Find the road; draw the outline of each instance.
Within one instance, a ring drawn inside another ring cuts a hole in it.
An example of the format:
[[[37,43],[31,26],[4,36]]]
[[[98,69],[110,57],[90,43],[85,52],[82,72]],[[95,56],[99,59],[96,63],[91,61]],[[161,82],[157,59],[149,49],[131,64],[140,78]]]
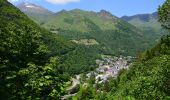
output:
[[[61,97],[61,100],[65,100],[70,97],[74,96],[78,93],[70,94],[70,92],[76,88],[80,83],[79,78],[80,80],[80,76],[78,75],[77,74],[76,78],[71,78],[72,84],[72,85],[66,89],[66,92],[68,92],[68,94]]]

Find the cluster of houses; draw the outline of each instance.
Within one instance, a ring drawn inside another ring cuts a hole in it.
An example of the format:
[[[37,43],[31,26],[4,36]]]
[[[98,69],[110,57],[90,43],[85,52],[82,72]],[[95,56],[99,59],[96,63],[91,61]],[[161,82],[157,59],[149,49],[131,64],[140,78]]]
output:
[[[121,56],[119,57],[104,56],[103,55],[101,60],[96,60],[96,63],[99,67],[94,71],[87,74],[86,73],[87,78],[89,78],[93,76],[94,78],[95,76],[96,83],[102,83],[106,82],[109,78],[113,78],[117,77],[118,74],[121,69],[128,69],[129,65],[130,65],[133,58],[133,57],[130,56],[126,57]]]
[[[96,60],[96,64],[100,67],[96,68],[96,70],[91,72],[87,74],[86,75],[87,79],[90,79],[91,77],[95,78],[95,83],[105,83],[108,79],[117,77],[118,74],[121,69],[128,69],[130,64],[131,64],[132,59],[134,59],[134,58],[130,56],[126,57],[121,56],[119,57],[103,56],[102,55],[102,59],[100,59]],[[69,97],[76,95],[78,93],[69,94],[73,91],[80,85],[80,77],[81,79],[80,75],[76,75],[75,78],[70,79],[72,80],[72,86],[69,87],[65,90],[68,91],[68,94],[60,97],[62,98],[60,99],[64,100]],[[83,86],[87,86],[89,84],[85,83],[84,82]]]

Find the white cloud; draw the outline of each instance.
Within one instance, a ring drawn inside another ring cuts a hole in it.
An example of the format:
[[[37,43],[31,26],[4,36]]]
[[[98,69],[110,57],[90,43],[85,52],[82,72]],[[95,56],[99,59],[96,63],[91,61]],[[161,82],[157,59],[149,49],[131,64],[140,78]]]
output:
[[[65,4],[73,2],[79,2],[81,0],[45,0],[48,2],[55,4]]]

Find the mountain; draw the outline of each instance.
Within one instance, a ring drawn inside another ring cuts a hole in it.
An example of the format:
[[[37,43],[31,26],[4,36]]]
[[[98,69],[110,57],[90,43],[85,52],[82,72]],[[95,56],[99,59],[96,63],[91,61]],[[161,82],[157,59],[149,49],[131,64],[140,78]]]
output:
[[[144,32],[146,36],[152,38],[150,39],[156,40],[160,38],[161,36],[166,34],[167,33],[166,31],[162,29],[161,25],[158,21],[158,19],[157,12],[155,12],[151,14],[139,14],[132,16],[125,16],[121,17],[121,19],[126,21],[140,29],[144,31],[143,34]]]
[[[136,52],[142,50],[143,47],[147,47],[148,43],[147,38],[143,35],[142,31],[138,29],[134,26],[114,16],[108,12],[104,10],[102,10],[99,12],[94,12],[86,11],[78,9],[73,9],[75,10],[66,11],[62,11],[57,13],[49,19],[48,20],[47,22],[42,25],[43,27],[50,30],[51,31],[61,35],[70,40],[79,40],[77,41],[84,39],[93,39],[101,46],[102,52],[106,53],[107,54],[113,54],[117,55],[121,54],[126,55],[135,55]],[[139,48],[139,44],[141,45]]]
[[[34,21],[38,21],[38,22],[42,21],[46,18],[52,15],[54,13],[40,6],[36,5],[32,3],[24,2],[21,3],[16,6],[21,10],[21,11],[25,13],[32,19],[34,19]]]
[[[88,21],[87,23],[86,19],[90,19],[88,20],[94,22],[94,24],[98,25],[97,26],[103,30],[108,30],[113,29],[116,23],[114,23],[112,22],[118,18],[114,17],[111,15],[106,14],[105,16],[102,16],[102,12],[97,13],[93,12],[84,11],[79,9],[73,9],[75,10],[65,11],[64,10],[62,11],[57,13],[48,20],[48,22],[46,22],[43,26],[49,29],[52,29],[54,27],[55,29],[59,29],[59,28],[67,30],[73,30],[83,32],[88,32],[90,27],[88,25]]]
[[[94,43],[90,43],[89,44],[95,44],[99,47],[101,52],[105,54],[109,54],[120,55],[118,54],[127,55],[134,55],[138,52],[143,50],[148,47],[149,47],[149,39],[144,36],[142,31],[137,28],[134,26],[124,21],[113,15],[109,12],[104,10],[102,10],[99,12],[86,11],[78,9],[74,9],[69,11],[63,10],[50,16],[51,17],[44,17],[43,21],[38,21],[35,19],[37,15],[33,14],[30,16],[36,16],[34,17],[30,17],[34,20],[40,25],[54,33],[64,36],[65,38],[69,40],[77,43],[80,44],[84,43],[84,40],[88,42],[92,40]],[[80,42],[78,41],[83,41],[83,42],[78,43]],[[30,15],[26,13],[29,17]],[[84,44],[88,44],[88,43],[86,43]]]
[[[109,12],[105,10],[101,10],[101,11],[97,13],[98,15],[104,18],[109,19],[114,19],[112,18],[117,16],[114,16]]]
[[[157,13],[158,12],[155,12],[151,14],[139,14],[132,16],[124,16],[120,18],[122,19],[136,26],[137,27],[146,29],[144,28],[151,28],[157,31],[161,29],[162,29],[161,26],[162,25],[158,22]]]

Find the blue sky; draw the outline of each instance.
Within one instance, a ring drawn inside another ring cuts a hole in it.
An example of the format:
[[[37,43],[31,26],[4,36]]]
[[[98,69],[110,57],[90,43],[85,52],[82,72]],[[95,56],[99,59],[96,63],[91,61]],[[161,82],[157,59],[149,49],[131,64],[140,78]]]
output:
[[[77,8],[90,11],[95,11],[97,12],[101,10],[102,9],[106,10],[119,17],[125,15],[131,15],[147,13],[151,13],[157,11],[158,6],[162,4],[166,0],[8,0],[14,3],[16,3],[24,1],[35,3],[35,4],[40,5],[50,10],[50,11],[57,12],[64,9],[67,10],[69,10]]]

